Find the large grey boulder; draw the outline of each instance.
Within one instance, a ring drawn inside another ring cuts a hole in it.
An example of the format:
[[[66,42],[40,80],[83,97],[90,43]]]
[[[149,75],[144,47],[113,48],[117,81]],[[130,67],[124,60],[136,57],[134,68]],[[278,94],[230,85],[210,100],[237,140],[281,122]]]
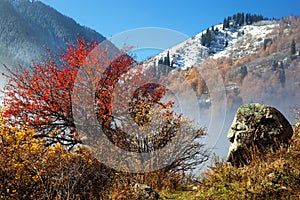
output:
[[[260,104],[246,104],[239,108],[236,114],[233,122],[227,136],[230,142],[230,146],[227,161],[235,166],[239,166],[247,164],[251,161],[252,155],[261,156],[269,152],[277,149],[281,146],[287,146],[289,139],[293,136],[293,131],[292,127],[288,121],[281,112],[276,109],[272,107]]]

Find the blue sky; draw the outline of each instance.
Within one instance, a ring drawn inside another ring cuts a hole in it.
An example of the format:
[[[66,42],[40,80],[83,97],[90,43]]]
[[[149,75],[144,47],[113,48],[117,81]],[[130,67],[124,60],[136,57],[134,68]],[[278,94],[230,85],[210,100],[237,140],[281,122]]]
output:
[[[292,14],[295,15],[300,15],[300,0],[213,0],[150,0],[146,1],[142,0],[129,0],[125,1],[117,0],[57,0],[40,0],[45,3],[56,9],[60,12],[74,19],[81,24],[89,27],[97,31],[106,37],[110,37],[121,32],[135,28],[150,27],[158,27],[172,29],[183,33],[189,36],[194,35],[210,26],[223,21],[224,17],[240,12],[261,14],[267,17],[273,17],[278,18]]]
[[[124,32],[139,28],[150,27],[157,27],[176,31],[190,37],[213,25],[223,22],[224,18],[239,12],[258,14],[271,18],[280,18],[284,16],[293,15],[300,16],[300,0],[213,0],[150,0],[146,1],[142,0],[128,0],[126,1],[116,0],[42,0],[41,1],[62,13],[72,18],[80,24],[91,28],[108,38],[114,37],[114,36]],[[145,48],[141,50],[133,52],[138,56],[138,60],[146,59],[149,56],[154,55],[160,52],[161,48]],[[175,42],[171,41],[166,41],[170,47],[184,40],[184,39]]]

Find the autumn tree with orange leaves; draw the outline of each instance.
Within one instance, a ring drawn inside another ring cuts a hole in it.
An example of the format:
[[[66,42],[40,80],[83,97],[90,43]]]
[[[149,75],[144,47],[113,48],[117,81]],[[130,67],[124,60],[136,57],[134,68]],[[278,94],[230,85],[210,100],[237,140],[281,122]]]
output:
[[[26,125],[35,129],[38,134],[36,137],[46,138],[49,146],[57,142],[67,146],[73,146],[81,141],[76,136],[76,130],[73,120],[71,104],[71,93],[76,75],[77,71],[90,51],[96,46],[96,42],[91,42],[87,43],[83,40],[77,40],[77,44],[70,44],[65,54],[61,55],[57,62],[49,50],[49,56],[44,62],[28,67],[17,66],[12,69],[6,66],[7,73],[3,74],[7,77],[8,83],[3,90],[5,90],[4,105],[8,107],[4,114],[12,125]]]
[[[4,89],[4,103],[7,108],[3,115],[12,126],[26,126],[35,130],[35,138],[42,138],[46,140],[46,147],[58,143],[70,149],[83,142],[83,136],[87,133],[83,133],[78,130],[79,126],[91,127],[91,124],[83,124],[89,121],[92,114],[85,111],[88,109],[96,113],[97,122],[108,139],[115,145],[127,151],[142,153],[154,151],[162,148],[181,134],[192,134],[191,141],[185,141],[185,148],[180,148],[181,155],[171,162],[168,169],[188,170],[207,160],[208,155],[203,152],[203,145],[197,140],[204,135],[204,129],[194,128],[190,122],[175,112],[171,101],[161,101],[168,89],[152,80],[155,76],[145,72],[140,64],[136,63],[133,58],[127,55],[127,51],[117,50],[115,55],[107,48],[99,47],[96,42],[87,42],[83,39],[78,39],[75,44],[70,44],[65,53],[60,56],[51,55],[50,50],[48,57],[45,61],[29,67],[16,66],[13,70],[6,66],[7,73],[3,75],[9,80]],[[91,105],[86,103],[85,95],[93,97]],[[78,73],[85,73],[85,80],[80,80]],[[77,87],[85,92],[74,94]],[[75,118],[80,118],[81,124],[77,123]],[[146,135],[138,135],[141,129]],[[133,95],[126,96],[126,92]],[[78,100],[75,95],[79,95]],[[79,81],[80,85],[76,85]]]

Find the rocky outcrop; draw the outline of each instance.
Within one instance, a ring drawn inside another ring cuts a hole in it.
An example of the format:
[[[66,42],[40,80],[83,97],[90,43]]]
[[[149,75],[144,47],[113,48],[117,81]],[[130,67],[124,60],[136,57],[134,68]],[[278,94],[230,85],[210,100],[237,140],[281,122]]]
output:
[[[134,196],[135,198],[140,199],[154,200],[158,200],[160,199],[160,195],[152,188],[149,186],[143,184],[137,183],[134,186],[134,192],[135,190]]]
[[[248,104],[240,107],[236,114],[233,122],[227,136],[230,142],[230,146],[227,159],[231,164],[235,166],[239,166],[247,164],[251,161],[252,156],[255,155],[262,156],[268,152],[273,151],[277,149],[282,145],[287,146],[289,139],[293,136],[293,131],[292,127],[288,121],[281,112],[276,109],[272,107],[260,104]]]

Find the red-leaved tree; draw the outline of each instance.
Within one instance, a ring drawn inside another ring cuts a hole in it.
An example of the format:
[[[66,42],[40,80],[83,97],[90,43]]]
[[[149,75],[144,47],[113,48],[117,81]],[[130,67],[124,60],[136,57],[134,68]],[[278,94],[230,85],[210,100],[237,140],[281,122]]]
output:
[[[76,44],[70,44],[65,53],[59,56],[59,60],[49,52],[48,58],[43,62],[27,67],[17,66],[12,69],[5,65],[7,71],[4,75],[8,80],[8,84],[4,87],[5,92],[4,103],[7,108],[4,114],[10,121],[11,125],[25,125],[34,128],[38,134],[37,137],[46,138],[49,145],[58,142],[67,146],[72,147],[78,143],[82,142],[76,130],[76,126],[74,122],[72,106],[72,93],[78,70],[85,70],[86,73],[90,73],[91,68],[86,61],[87,57],[97,46],[96,42],[87,42],[83,39],[77,39]],[[93,63],[96,59],[98,65],[104,65],[99,68],[105,68],[96,80],[89,79],[89,84],[96,85],[97,89],[95,92],[95,99],[97,103],[97,113],[98,119],[104,129],[109,130],[114,117],[112,113],[112,97],[115,86],[121,77],[128,72],[134,63],[134,59],[126,55],[125,51],[118,52],[119,57],[114,57],[107,60],[107,51],[103,50],[93,58],[89,57],[89,61]],[[155,92],[152,91],[151,96],[156,96],[157,103],[165,91],[161,88]],[[141,74],[137,72],[134,78],[135,82],[139,82],[143,78],[138,78],[137,74]],[[122,93],[122,91],[117,92]]]
[[[4,89],[4,103],[7,107],[4,115],[13,126],[24,125],[35,130],[37,138],[44,138],[48,145],[59,143],[71,149],[76,145],[82,143],[82,137],[85,133],[78,131],[78,127],[90,121],[91,111],[96,113],[97,120],[103,132],[113,144],[129,152],[145,153],[154,151],[163,148],[175,138],[184,144],[184,149],[178,145],[180,156],[170,163],[170,169],[189,169],[206,160],[207,156],[202,150],[198,139],[204,134],[204,129],[195,129],[189,122],[174,111],[172,102],[162,100],[168,90],[161,84],[163,81],[154,80],[156,76],[145,71],[141,64],[136,63],[134,59],[127,55],[127,51],[112,51],[94,42],[87,42],[83,39],[78,39],[76,43],[70,44],[65,53],[58,57],[50,54],[45,61],[28,67],[17,66],[13,68],[5,67],[7,71],[4,75],[9,82]],[[184,141],[177,136],[186,134],[191,134],[191,138]],[[92,103],[85,103],[85,97],[91,96]],[[74,94],[78,86],[83,92]],[[82,124],[76,124],[76,118],[81,120]],[[83,72],[84,76],[77,76]],[[89,128],[90,124],[84,125]],[[112,56],[112,52],[117,53]]]

